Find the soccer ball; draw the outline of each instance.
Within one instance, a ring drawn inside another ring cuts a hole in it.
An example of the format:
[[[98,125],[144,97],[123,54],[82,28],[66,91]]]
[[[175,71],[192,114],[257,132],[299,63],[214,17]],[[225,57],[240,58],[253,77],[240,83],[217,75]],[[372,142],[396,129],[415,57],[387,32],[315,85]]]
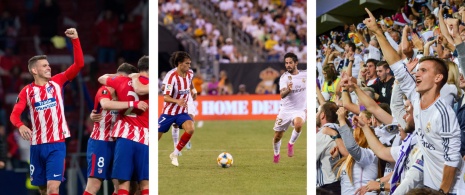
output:
[[[226,152],[221,153],[218,157],[217,160],[218,165],[222,167],[223,168],[227,168],[231,166],[232,166],[233,162],[233,159],[232,155]]]

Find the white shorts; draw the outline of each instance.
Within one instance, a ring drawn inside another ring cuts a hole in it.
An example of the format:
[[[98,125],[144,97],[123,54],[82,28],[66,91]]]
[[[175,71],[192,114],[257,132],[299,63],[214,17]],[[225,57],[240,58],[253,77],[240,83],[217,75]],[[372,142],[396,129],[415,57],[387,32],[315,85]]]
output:
[[[187,101],[188,108],[187,106],[188,113],[189,115],[193,115],[195,118],[195,116],[197,112],[196,105],[195,107],[194,101],[192,97],[188,98],[188,103]]]
[[[290,124],[293,128],[294,126],[293,122],[296,117],[302,118],[304,124],[306,121],[306,112],[304,111],[296,111],[292,112],[279,112],[273,129],[276,131],[286,131]]]

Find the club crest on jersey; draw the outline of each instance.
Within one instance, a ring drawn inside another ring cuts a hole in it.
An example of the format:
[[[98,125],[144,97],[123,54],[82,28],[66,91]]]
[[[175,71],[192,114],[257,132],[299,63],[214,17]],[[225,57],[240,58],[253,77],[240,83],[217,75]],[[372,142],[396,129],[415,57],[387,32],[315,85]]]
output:
[[[103,90],[102,93],[104,95],[108,94],[108,91],[107,90]]]
[[[302,81],[304,84],[306,82],[306,78],[303,78]]]
[[[43,101],[35,102],[34,105],[36,111],[41,111],[46,110],[50,108],[58,106],[57,105],[57,103],[55,98],[50,98],[48,99]]]
[[[47,93],[51,93],[50,94],[54,92],[54,90],[53,86],[49,86],[48,88],[47,86]]]
[[[431,124],[432,123],[428,122],[426,127],[426,131],[428,134],[431,130]]]
[[[98,168],[98,173],[101,174],[102,174],[103,171],[102,168]]]
[[[132,86],[132,81],[129,81],[128,84],[128,86]]]

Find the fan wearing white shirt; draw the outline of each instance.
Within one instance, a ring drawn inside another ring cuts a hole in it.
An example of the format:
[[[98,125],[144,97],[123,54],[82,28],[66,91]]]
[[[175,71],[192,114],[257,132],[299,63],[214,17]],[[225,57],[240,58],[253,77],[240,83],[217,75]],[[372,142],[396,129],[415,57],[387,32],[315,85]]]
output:
[[[374,130],[368,126],[367,111],[362,112],[359,117],[355,117],[356,122],[360,126],[352,131],[350,127],[347,125],[346,118],[346,110],[342,107],[337,110],[339,125],[342,126],[338,129],[338,133],[333,130],[325,128],[324,133],[331,136],[340,135],[349,154],[349,155],[342,158],[333,166],[338,169],[337,178],[340,178],[341,188],[341,194],[356,194],[357,189],[358,189],[366,184],[370,181],[380,177],[382,175],[378,170],[380,166],[378,159],[372,150],[369,148],[367,140],[361,128],[367,128],[374,134]],[[375,195],[377,193],[371,192],[365,193],[367,194]],[[338,150],[334,151],[338,153]]]
[[[461,134],[459,125],[453,109],[444,102],[440,95],[440,90],[447,81],[448,75],[447,66],[445,62],[441,59],[433,57],[425,57],[420,59],[417,71],[414,78],[407,70],[406,65],[402,62],[401,58],[397,53],[390,45],[377,25],[376,19],[368,9],[365,9],[370,17],[364,20],[364,22],[368,28],[375,34],[385,55],[386,61],[390,64],[396,78],[399,82],[400,89],[412,102],[414,109],[414,119],[417,137],[424,160],[424,169],[429,171],[424,171],[424,185],[428,187],[446,194],[458,192],[457,180],[461,180],[460,171],[462,159],[460,154]]]

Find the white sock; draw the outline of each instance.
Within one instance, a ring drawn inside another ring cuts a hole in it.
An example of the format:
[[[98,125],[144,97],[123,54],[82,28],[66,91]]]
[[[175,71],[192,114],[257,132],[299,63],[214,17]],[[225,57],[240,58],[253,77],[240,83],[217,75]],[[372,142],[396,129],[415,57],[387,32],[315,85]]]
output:
[[[173,152],[175,156],[178,156],[180,151],[175,147],[174,152]]]
[[[297,131],[294,129],[291,136],[289,143],[292,144],[294,144],[300,135],[301,132],[297,133],[299,132],[295,132]]]
[[[282,140],[278,141],[280,142],[274,143],[274,142],[273,140],[274,155],[278,155],[280,153],[281,141]]]
[[[174,147],[175,149],[178,143],[179,137],[179,128],[174,128],[173,126],[172,131],[172,136],[174,144]]]

